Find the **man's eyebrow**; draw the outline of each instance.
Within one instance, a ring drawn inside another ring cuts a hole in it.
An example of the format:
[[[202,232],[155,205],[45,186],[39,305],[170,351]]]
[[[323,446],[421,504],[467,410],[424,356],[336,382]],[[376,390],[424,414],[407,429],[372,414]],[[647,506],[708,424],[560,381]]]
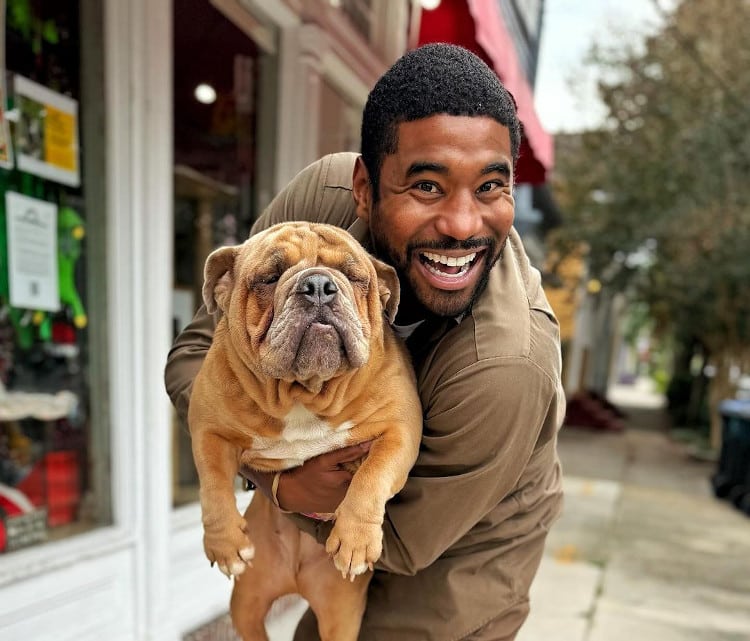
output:
[[[434,172],[442,174],[448,174],[448,168],[444,165],[438,163],[423,161],[416,161],[410,165],[406,173],[406,178],[410,178],[418,174],[426,172]]]
[[[503,175],[508,178],[512,175],[512,171],[509,163],[505,162],[498,162],[496,163],[492,163],[483,168],[481,172],[484,175],[495,173],[499,173]]]
[[[424,161],[416,161],[409,166],[406,173],[406,178],[410,178],[418,174],[426,172],[434,172],[440,174],[445,174],[449,173],[448,167],[439,163]],[[509,163],[505,162],[495,162],[488,165],[481,170],[481,174],[485,175],[493,173],[499,173],[508,178],[513,174]]]

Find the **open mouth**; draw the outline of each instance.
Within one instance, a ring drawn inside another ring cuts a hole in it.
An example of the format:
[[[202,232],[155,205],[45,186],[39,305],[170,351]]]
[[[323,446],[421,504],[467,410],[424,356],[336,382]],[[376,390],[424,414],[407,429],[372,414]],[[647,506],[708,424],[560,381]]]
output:
[[[478,261],[476,259],[482,255],[485,249],[462,256],[450,256],[428,251],[423,251],[419,252],[419,258],[421,263],[427,271],[440,278],[451,278],[460,279],[466,275]]]

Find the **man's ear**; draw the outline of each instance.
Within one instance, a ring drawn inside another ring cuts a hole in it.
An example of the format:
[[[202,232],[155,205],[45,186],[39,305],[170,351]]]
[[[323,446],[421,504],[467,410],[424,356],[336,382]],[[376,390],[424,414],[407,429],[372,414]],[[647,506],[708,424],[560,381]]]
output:
[[[217,249],[210,254],[206,262],[204,270],[204,281],[202,292],[204,302],[209,313],[214,313],[219,308],[225,313],[229,303],[229,298],[234,285],[233,267],[238,251],[238,246],[229,246]]]
[[[371,256],[371,260],[375,268],[378,279],[378,291],[382,307],[389,322],[393,323],[395,319],[400,299],[400,284],[396,270],[392,267],[384,262],[376,258]]]
[[[369,174],[360,155],[355,162],[352,179],[353,195],[356,205],[356,214],[362,221],[369,224],[369,220],[372,209],[373,198],[372,189],[372,185],[370,181]]]

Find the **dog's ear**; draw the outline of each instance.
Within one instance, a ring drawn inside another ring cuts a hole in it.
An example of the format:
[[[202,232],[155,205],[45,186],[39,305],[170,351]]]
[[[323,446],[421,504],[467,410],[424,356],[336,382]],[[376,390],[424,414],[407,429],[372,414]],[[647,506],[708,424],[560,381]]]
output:
[[[380,260],[371,256],[371,260],[375,268],[378,279],[378,290],[381,304],[389,322],[393,323],[395,319],[400,299],[400,284],[396,270],[394,268]]]
[[[233,272],[234,264],[238,251],[238,246],[228,246],[217,249],[210,254],[206,262],[204,270],[204,281],[202,292],[204,302],[209,313],[213,313],[219,308],[225,312],[229,302],[229,297],[234,285],[234,277]]]

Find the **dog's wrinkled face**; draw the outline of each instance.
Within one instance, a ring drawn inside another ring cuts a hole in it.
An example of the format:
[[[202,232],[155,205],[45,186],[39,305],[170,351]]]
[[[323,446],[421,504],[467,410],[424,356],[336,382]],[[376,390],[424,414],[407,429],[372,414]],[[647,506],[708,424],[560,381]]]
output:
[[[328,380],[346,371],[363,366],[368,361],[373,334],[380,331],[383,312],[392,320],[398,304],[399,290],[398,279],[394,269],[372,257],[346,232],[333,226],[309,223],[282,223],[254,236],[241,245],[221,248],[211,254],[206,263],[203,295],[208,311],[213,313],[218,305],[226,316],[231,340],[249,367],[272,378],[297,381]]]

